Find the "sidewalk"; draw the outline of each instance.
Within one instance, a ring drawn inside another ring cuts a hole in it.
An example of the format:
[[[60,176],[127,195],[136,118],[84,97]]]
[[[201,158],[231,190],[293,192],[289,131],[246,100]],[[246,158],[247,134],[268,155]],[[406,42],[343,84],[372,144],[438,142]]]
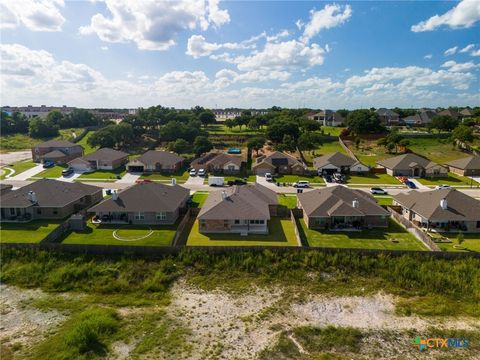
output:
[[[34,167],[27,170],[9,178],[9,180],[15,180],[19,181],[26,180],[33,177],[46,169],[44,169],[42,164],[39,164]]]

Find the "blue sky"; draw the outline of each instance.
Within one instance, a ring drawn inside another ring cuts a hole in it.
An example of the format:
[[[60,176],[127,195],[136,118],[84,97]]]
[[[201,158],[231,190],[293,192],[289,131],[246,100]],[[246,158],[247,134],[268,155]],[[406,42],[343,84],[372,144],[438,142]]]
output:
[[[85,107],[131,107],[161,105],[188,108],[197,104],[209,107],[269,107],[275,105],[287,107],[338,108],[411,106],[422,107],[480,105],[479,81],[480,67],[480,1],[360,2],[217,1],[118,1],[0,0],[1,26],[1,62],[2,105],[69,105]]]

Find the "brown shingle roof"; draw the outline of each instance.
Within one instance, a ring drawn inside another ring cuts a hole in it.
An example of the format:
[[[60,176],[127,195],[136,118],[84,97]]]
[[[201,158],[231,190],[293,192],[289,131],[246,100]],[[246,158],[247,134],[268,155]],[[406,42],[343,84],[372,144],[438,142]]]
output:
[[[278,204],[277,196],[275,192],[259,184],[252,185],[236,186],[222,190],[211,192],[204,204],[198,216],[199,220],[236,220],[234,219],[245,220],[270,219],[269,205],[274,205]]]
[[[172,166],[176,164],[185,160],[184,158],[174,153],[163,151],[159,151],[151,150],[146,152],[138,158],[136,160],[140,161],[141,163],[150,165],[154,165],[159,162],[163,166]]]
[[[477,200],[453,188],[443,189],[421,192],[413,190],[407,193],[401,193],[393,197],[397,202],[428,220],[447,220],[454,221],[469,220],[480,221],[480,201]],[[443,198],[447,200],[448,206],[445,210],[440,206],[440,202]]]
[[[67,156],[66,154],[59,150],[53,150],[43,155],[44,158],[61,158]]]
[[[110,148],[101,148],[92,153],[82,157],[83,160],[90,161],[113,161],[128,157],[128,154],[124,152],[115,150]]]
[[[328,154],[315,158],[313,164],[316,169],[321,168],[329,164],[331,164],[337,167],[347,166],[351,166],[357,162],[354,159],[339,152],[336,152]]]
[[[47,207],[62,207],[87,195],[92,195],[102,190],[98,187],[78,182],[67,182],[48,179],[42,179],[35,182],[15,190],[9,192],[1,196],[0,207],[27,207],[32,205],[32,203],[27,197],[28,191],[34,191],[38,201],[38,206]]]
[[[454,160],[447,163],[445,164],[447,165],[455,168],[467,170],[476,169],[480,169],[480,156],[472,156],[464,158],[455,160]]]
[[[275,166],[275,162],[279,159],[284,159],[287,164],[288,162],[288,165],[293,166],[298,165],[306,169],[306,165],[301,162],[294,157],[288,154],[283,153],[278,151],[274,151],[274,152],[262,158],[258,158],[257,160],[257,164],[253,165],[255,166],[261,163],[265,163],[272,164]]]
[[[79,144],[73,143],[69,141],[63,140],[51,140],[35,145],[35,147],[42,148],[50,148],[61,147],[69,147],[80,146]]]
[[[114,200],[110,198],[89,209],[92,212],[117,212],[121,211],[126,212],[171,212],[176,210],[189,196],[189,190],[178,185],[171,186],[158,183],[152,183],[143,182],[134,185],[118,193],[118,199]]]
[[[352,189],[341,186],[334,186],[323,189],[318,189],[302,193],[297,195],[301,206],[308,216],[319,217],[342,216],[363,216],[388,215],[388,211],[379,206],[371,195],[359,190]],[[353,200],[358,200],[358,209],[353,206]]]
[[[435,166],[441,166],[436,163],[422,157],[417,154],[409,153],[386,159],[377,162],[377,164],[389,169],[397,169],[401,170],[410,168],[417,165],[426,169]]]

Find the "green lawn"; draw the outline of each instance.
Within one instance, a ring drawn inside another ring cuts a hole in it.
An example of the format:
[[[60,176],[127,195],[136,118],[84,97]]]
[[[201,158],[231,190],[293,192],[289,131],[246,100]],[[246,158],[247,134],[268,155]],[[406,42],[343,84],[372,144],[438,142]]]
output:
[[[149,246],[170,246],[173,240],[176,230],[177,225],[163,226],[128,225],[94,225],[89,221],[87,227],[83,232],[68,232],[61,243],[66,244],[84,244],[107,245]],[[130,241],[123,241],[116,239],[113,235],[114,230],[118,230],[118,235],[124,239],[130,239]],[[132,240],[148,234],[151,228],[154,232],[144,239],[138,240]]]
[[[392,205],[393,201],[393,200],[391,196],[381,195],[376,195],[374,196],[377,201],[378,204],[381,205]]]
[[[119,175],[121,178],[126,172],[126,170],[124,166],[123,166],[114,170],[108,171],[110,170],[99,170],[89,173],[85,173],[79,176],[78,179],[104,179],[117,180]]]
[[[245,177],[239,176],[233,176],[227,175],[229,176],[222,175],[218,175],[224,177],[225,184],[226,183],[229,181],[233,181],[239,179],[245,179]],[[256,182],[256,175],[251,175],[247,177],[246,178],[247,182]],[[211,175],[214,176],[216,175]]]
[[[177,183],[183,183],[188,179],[189,175],[188,171],[184,169],[180,171],[175,173],[145,173],[139,178],[142,179],[154,181],[169,182],[170,182],[172,178],[176,178],[177,179]]]
[[[278,194],[277,197],[280,205],[286,206],[287,208],[291,209],[296,208],[297,204],[297,198],[296,194]]]
[[[81,145],[84,149],[84,151],[85,155],[86,155],[95,151],[96,149],[97,151],[97,147],[91,147],[87,142],[88,138],[94,134],[94,131],[89,131],[77,144]],[[78,132],[77,135],[79,135]]]
[[[282,219],[274,217],[269,222],[269,229],[270,233],[265,235],[256,235],[252,234],[247,236],[242,236],[238,234],[203,234],[199,233],[198,219],[194,222],[188,237],[187,246],[298,246],[294,233],[293,225],[290,219]]]
[[[26,134],[7,134],[1,136],[0,147],[0,151],[14,151],[18,150],[29,149],[33,146],[42,142],[53,139],[62,140],[71,140],[73,136],[72,135],[73,131],[78,135],[84,130],[80,128],[72,128],[70,129],[61,129],[58,136],[54,138],[32,138]]]
[[[385,184],[398,185],[402,185],[396,178],[391,176],[387,174],[368,174],[366,175],[347,175],[346,177],[347,183],[352,184]]]
[[[67,165],[54,165],[56,166],[46,169],[35,176],[34,179],[39,178],[57,178],[62,176],[62,172],[66,167],[67,169]]]
[[[27,223],[0,223],[0,242],[9,243],[37,243],[42,240],[59,225],[63,221],[49,220],[34,220]]]
[[[383,249],[398,250],[427,250],[422,243],[399,224],[390,219],[388,229],[380,229],[364,230],[360,232],[338,232],[324,231],[308,229],[302,219],[300,222],[300,231],[304,233],[309,245],[313,247],[326,247],[349,248]],[[397,243],[391,241],[397,239]]]
[[[255,135],[264,133],[263,132],[263,130],[259,129],[260,130],[255,130],[249,129],[245,126],[244,125],[241,129],[237,126],[230,129],[223,124],[213,124],[215,125],[210,125],[206,128],[209,134],[228,135],[251,135],[255,134]]]
[[[458,245],[457,238],[457,233],[429,233],[433,238],[438,237],[445,237],[451,240],[451,243],[436,243],[442,251],[451,251],[456,252],[471,251],[480,252],[480,234],[464,233],[464,242],[460,246],[466,249],[466,250],[461,249],[457,249],[453,246]]]
[[[316,149],[312,151],[303,151],[303,155],[307,164],[307,165],[312,166],[314,158],[331,153],[335,152],[339,152],[344,154],[347,155],[346,151],[345,150],[340,144],[338,140],[330,141],[322,143],[323,144]]]
[[[474,181],[469,178],[458,175],[450,172],[447,177],[437,178],[429,179],[431,178],[419,178],[418,181],[422,184],[428,186],[435,186],[443,184],[454,186],[470,186],[471,184],[475,187],[479,185],[478,183]]]
[[[11,176],[15,176],[27,170],[36,166],[38,164],[34,163],[32,160],[25,160],[12,164],[13,165],[8,165],[8,167],[15,170],[15,173]],[[7,176],[5,175],[11,173],[7,170],[6,169],[2,175],[0,175],[0,180],[2,180]]]
[[[447,162],[465,157],[467,155],[458,149],[453,147],[452,143],[447,139],[439,137],[413,137],[408,139],[410,142],[409,149],[414,152],[431,160],[440,164],[443,164]],[[480,140],[475,138],[474,144],[480,144]]]
[[[201,208],[206,200],[208,196],[209,193],[207,192],[200,192],[198,191],[194,193],[192,197],[192,202],[191,206],[195,208]]]
[[[344,131],[345,127],[340,127],[326,126],[322,126],[321,128],[323,131],[325,135],[335,136],[338,137],[342,131],[343,129]]]
[[[301,180],[309,181],[311,186],[312,185],[324,185],[325,183],[322,177],[318,176],[310,176],[290,175],[280,175],[274,177],[274,182],[286,183],[290,183],[290,184],[298,181]]]

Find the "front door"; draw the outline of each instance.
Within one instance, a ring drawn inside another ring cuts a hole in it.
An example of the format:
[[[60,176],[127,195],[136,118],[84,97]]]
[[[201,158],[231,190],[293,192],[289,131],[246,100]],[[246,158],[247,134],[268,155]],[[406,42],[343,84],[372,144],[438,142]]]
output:
[[[413,176],[416,177],[418,177],[420,174],[420,170],[419,168],[415,168],[413,172]]]

